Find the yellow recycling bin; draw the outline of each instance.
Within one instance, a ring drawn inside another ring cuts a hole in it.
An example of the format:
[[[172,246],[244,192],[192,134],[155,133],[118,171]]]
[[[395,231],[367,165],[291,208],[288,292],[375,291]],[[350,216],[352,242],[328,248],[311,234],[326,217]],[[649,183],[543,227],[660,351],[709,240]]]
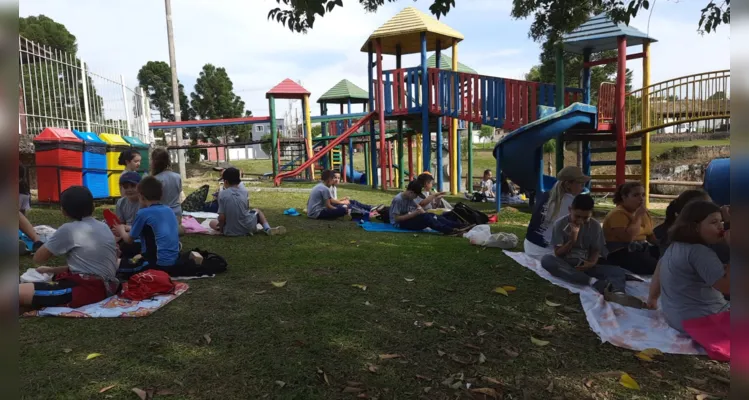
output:
[[[99,135],[100,139],[106,143],[106,158],[109,193],[111,197],[120,197],[119,180],[121,174],[125,167],[118,164],[120,153],[125,150],[131,147],[120,135],[107,133],[103,133]]]

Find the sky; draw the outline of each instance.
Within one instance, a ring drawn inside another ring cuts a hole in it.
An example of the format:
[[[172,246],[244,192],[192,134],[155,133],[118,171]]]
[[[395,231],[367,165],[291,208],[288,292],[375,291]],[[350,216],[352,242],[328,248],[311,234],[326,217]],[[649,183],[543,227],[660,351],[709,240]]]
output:
[[[413,6],[428,14],[429,0],[387,2],[377,13],[365,13],[357,1],[345,0],[344,7],[316,20],[314,27],[308,34],[293,33],[277,22],[267,20],[268,11],[276,6],[276,0],[172,0],[173,19],[178,76],[189,94],[203,65],[209,63],[226,68],[236,91],[256,117],[268,115],[267,91],[287,77],[299,82],[311,92],[312,114],[318,116],[317,98],[342,79],[348,79],[366,90],[367,54],[359,50],[370,34],[405,7]],[[85,60],[90,70],[106,76],[123,76],[129,87],[137,86],[137,71],[148,61],[169,61],[164,2],[153,0],[20,0],[20,17],[43,14],[65,25],[77,39],[79,56]],[[652,0],[650,12],[642,11],[630,24],[657,39],[651,46],[651,83],[696,73],[730,68],[730,27],[720,26],[717,33],[701,36],[696,30],[701,9],[708,0]],[[512,0],[458,0],[456,6],[442,21],[463,34],[466,39],[459,44],[458,60],[485,75],[519,79],[538,61],[541,46],[527,37],[532,20],[514,20],[510,15]],[[640,60],[631,60],[627,67],[633,70],[633,88],[641,87],[642,69]],[[417,66],[418,56],[403,57],[403,66]],[[395,68],[395,57],[385,56],[384,69]],[[289,104],[278,100],[277,116],[282,117]],[[628,48],[629,53],[640,52],[640,46]]]

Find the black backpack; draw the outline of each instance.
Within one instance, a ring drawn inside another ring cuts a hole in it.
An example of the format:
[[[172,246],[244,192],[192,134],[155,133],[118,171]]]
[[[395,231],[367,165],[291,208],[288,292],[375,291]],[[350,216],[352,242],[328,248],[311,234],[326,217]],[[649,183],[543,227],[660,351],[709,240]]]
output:
[[[473,202],[482,202],[486,201],[487,197],[483,193],[479,192],[474,192],[471,196],[470,201]]]
[[[390,223],[389,212],[390,207],[388,206],[381,208],[378,212],[378,216],[375,218],[377,219],[384,222],[385,223]]]
[[[460,202],[453,206],[452,213],[456,215],[462,222],[469,224],[475,224],[479,225],[488,223],[489,217],[484,213],[480,211],[476,210],[461,202]]]
[[[224,258],[218,254],[201,250],[197,248],[192,250],[185,252],[180,255],[179,267],[170,275],[175,276],[193,276],[197,277],[202,276],[209,276],[224,272],[227,270],[228,264]],[[198,265],[189,255],[193,252],[198,252],[203,258],[202,262]]]

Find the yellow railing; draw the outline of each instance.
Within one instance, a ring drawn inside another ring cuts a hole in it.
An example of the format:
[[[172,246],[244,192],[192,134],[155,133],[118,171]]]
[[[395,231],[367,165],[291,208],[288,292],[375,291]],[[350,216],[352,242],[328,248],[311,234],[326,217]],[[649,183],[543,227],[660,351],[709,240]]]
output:
[[[648,86],[626,94],[625,103],[626,131],[628,135],[636,135],[670,126],[689,123],[704,120],[730,118],[730,70],[722,70],[691,75],[673,79]],[[643,107],[643,94],[647,100],[647,107]],[[644,118],[643,109],[649,114],[649,119]]]

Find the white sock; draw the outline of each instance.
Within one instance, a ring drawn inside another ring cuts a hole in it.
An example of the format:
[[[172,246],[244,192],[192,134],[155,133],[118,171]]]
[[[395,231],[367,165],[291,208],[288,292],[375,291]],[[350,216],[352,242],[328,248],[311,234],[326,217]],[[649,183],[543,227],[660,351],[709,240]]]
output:
[[[589,286],[590,285],[592,286],[597,280],[596,278],[592,277],[591,277],[589,282]]]

